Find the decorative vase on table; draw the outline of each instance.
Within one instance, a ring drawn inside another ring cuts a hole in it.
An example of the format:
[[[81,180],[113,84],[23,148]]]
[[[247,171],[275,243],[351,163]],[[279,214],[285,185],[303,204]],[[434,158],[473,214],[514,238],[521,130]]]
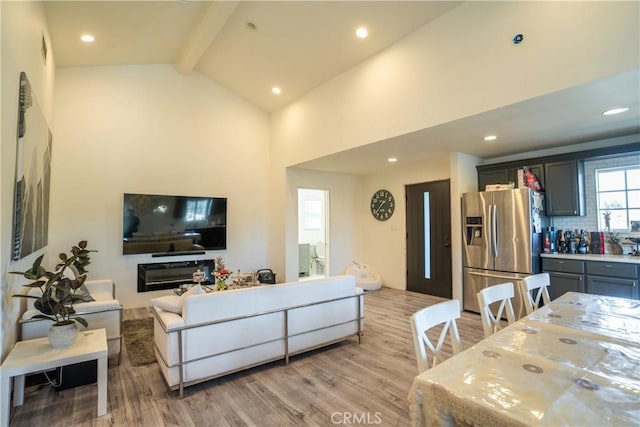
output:
[[[226,277],[219,276],[216,281],[216,290],[225,290],[228,288],[226,282]]]
[[[223,258],[221,256],[216,258],[214,275],[216,284],[216,290],[221,291],[219,290],[224,290],[228,289],[226,281],[229,277],[231,273],[231,270],[226,269]]]
[[[54,323],[50,328],[48,332],[48,340],[51,346],[55,348],[64,348],[73,344],[78,336],[78,329],[76,321],[68,321],[66,322],[62,322]]]

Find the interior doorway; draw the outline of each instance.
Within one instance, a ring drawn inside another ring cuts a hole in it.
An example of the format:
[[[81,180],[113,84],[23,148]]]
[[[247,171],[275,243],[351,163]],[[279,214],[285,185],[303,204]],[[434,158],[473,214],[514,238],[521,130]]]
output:
[[[407,290],[448,298],[452,297],[451,219],[450,198],[450,180],[442,180],[406,186],[407,270]]]
[[[299,279],[326,277],[329,270],[329,238],[328,234],[329,190],[298,188],[298,211]]]

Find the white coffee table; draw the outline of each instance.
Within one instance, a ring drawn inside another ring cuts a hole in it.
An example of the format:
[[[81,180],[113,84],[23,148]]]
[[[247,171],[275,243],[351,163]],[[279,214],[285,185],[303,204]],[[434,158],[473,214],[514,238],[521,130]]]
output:
[[[23,404],[25,376],[27,374],[50,370],[58,367],[97,359],[97,373],[98,399],[97,416],[105,415],[107,411],[107,380],[108,350],[105,328],[80,332],[74,344],[66,348],[58,349],[51,347],[46,337],[22,341],[16,343],[0,367],[1,384],[0,389],[1,400],[0,405],[0,427],[8,426],[9,422],[11,386],[10,380],[14,377],[14,406],[19,406]]]

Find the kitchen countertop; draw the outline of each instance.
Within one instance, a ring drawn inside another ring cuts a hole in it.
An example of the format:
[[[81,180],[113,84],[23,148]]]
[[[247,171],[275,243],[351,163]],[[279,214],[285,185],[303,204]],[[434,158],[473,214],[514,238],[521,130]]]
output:
[[[619,262],[622,263],[627,263],[640,264],[640,256],[624,255],[600,254],[550,254],[544,253],[540,256],[547,258],[564,259],[568,259],[590,261]]]

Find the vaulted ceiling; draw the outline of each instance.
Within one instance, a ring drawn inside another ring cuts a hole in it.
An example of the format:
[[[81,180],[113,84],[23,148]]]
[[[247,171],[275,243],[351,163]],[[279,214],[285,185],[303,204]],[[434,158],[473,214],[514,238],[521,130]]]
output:
[[[177,1],[45,1],[45,9],[57,67],[72,67],[147,64],[174,64],[180,73],[199,72],[267,112],[271,112],[292,102],[458,6],[461,2],[447,1]],[[640,132],[640,75],[637,70],[439,126],[321,159],[306,165],[318,169],[367,173],[369,158],[382,156],[388,143],[418,159],[424,150],[420,141],[429,140],[443,141],[445,148],[486,157],[510,153],[508,148],[481,148],[477,143],[479,134],[488,128],[511,135],[515,143],[527,141],[523,148],[534,149],[549,145],[553,141],[575,142]],[[603,105],[629,105],[632,113],[605,120],[594,120],[593,111],[601,111]],[[353,34],[358,26],[368,27],[369,37],[360,40]],[[85,33],[95,35],[95,42],[88,44],[81,42],[79,36]],[[280,96],[271,92],[274,85],[282,89]],[[362,170],[354,171],[354,163]]]
[[[271,111],[289,103],[383,49],[461,3],[453,1],[230,1],[218,2],[196,1],[47,1],[45,6],[57,67],[139,64],[175,64],[180,72],[187,74],[194,70],[208,77],[266,111]],[[369,28],[370,33],[366,40],[355,38],[355,31],[360,25]],[[82,33],[91,33],[97,39],[92,44],[83,44],[79,38]],[[273,86],[281,87],[282,93],[276,97],[271,90]]]

